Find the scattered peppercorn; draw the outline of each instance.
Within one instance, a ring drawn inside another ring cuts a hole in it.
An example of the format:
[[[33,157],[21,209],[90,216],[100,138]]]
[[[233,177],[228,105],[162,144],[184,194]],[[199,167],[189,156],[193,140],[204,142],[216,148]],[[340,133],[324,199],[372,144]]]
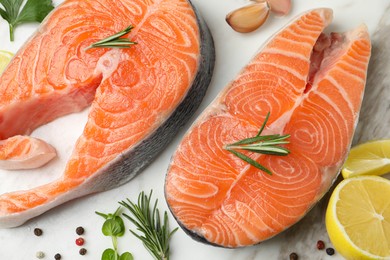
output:
[[[76,228],[76,231],[77,235],[81,235],[84,234],[85,231],[83,227],[80,226]]]
[[[37,236],[41,236],[43,233],[42,229],[38,228],[35,228],[34,230],[34,234]]]
[[[77,238],[75,242],[76,242],[76,245],[80,246],[84,245],[84,241],[85,242],[83,238],[79,237],[81,238]]]
[[[319,250],[323,250],[325,248],[325,244],[324,241],[320,240],[318,240],[317,243],[317,249]]]
[[[44,252],[40,251],[39,250],[36,254],[36,257],[39,259],[43,259],[45,256]]]
[[[333,248],[327,248],[326,251],[327,254],[330,255],[334,255],[335,251]]]
[[[62,255],[58,253],[53,257],[57,260],[60,260],[62,256],[60,256]]]
[[[81,255],[85,255],[87,252],[88,251],[84,248],[81,248],[79,251],[80,256]]]
[[[291,253],[289,256],[290,260],[298,260],[298,255],[295,253]]]

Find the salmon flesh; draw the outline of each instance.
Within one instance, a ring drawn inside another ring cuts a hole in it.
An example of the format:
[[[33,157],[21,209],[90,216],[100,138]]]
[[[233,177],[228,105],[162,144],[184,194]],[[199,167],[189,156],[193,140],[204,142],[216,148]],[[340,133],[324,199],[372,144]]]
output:
[[[328,190],[337,176],[350,148],[362,101],[371,49],[367,28],[363,25],[349,32],[324,34],[323,30],[330,24],[333,15],[331,9],[315,9],[301,15],[270,39],[233,81],[226,87],[194,123],[184,137],[174,154],[167,173],[165,185],[165,196],[171,211],[182,228],[193,238],[214,245],[232,248],[257,244],[278,234],[300,220]],[[272,171],[270,175],[247,163],[225,149],[226,145],[248,138],[256,136],[269,111],[270,115],[264,134],[290,134],[289,143],[284,146],[291,152],[286,156],[265,155],[243,151],[246,155]]]
[[[7,193],[0,196],[0,227],[14,227],[64,202],[92,193],[111,189],[127,182],[148,165],[170,141],[195,111],[202,99],[211,79],[214,63],[214,50],[213,39],[205,23],[188,0],[97,0],[93,1],[67,0],[53,11],[45,20],[36,32],[18,52],[0,78],[0,140],[29,134],[36,128],[64,115],[79,111],[90,105],[87,122],[61,177],[54,181],[32,189]],[[135,28],[125,37],[138,43],[130,48],[87,48],[92,44],[125,29],[131,25]],[[22,147],[13,150],[23,152]]]

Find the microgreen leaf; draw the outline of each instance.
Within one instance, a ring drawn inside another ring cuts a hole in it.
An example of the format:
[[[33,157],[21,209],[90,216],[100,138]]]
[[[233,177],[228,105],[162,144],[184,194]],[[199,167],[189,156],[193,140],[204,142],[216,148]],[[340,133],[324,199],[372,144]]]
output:
[[[106,218],[110,217],[106,214],[95,211],[96,214],[104,218],[104,219],[108,219]]]
[[[120,257],[118,251],[118,245],[117,238],[123,236],[125,231],[125,226],[123,220],[119,215],[121,211],[121,207],[118,207],[116,211],[113,213],[106,214],[95,211],[96,214],[104,218],[105,221],[102,227],[102,233],[106,236],[110,236],[112,241],[113,249],[110,248],[105,250],[102,255],[102,260],[117,260],[123,259],[128,260],[126,259],[131,259],[132,255],[128,252],[124,254]]]
[[[121,208],[122,207],[118,207],[114,213],[113,216],[119,216]]]
[[[123,236],[125,230],[123,221],[120,217],[116,216],[116,217],[109,219],[107,219],[104,223],[102,227],[102,233],[106,236]]]
[[[24,23],[37,22],[42,22],[43,20],[54,8],[53,4],[51,0],[28,0],[21,11],[19,11],[24,1],[22,0],[0,0],[0,4],[4,7],[2,9],[0,6],[0,14],[2,18],[6,20],[9,24],[10,38],[11,41],[14,41],[14,29],[19,25]]]
[[[132,254],[128,252],[123,253],[120,257],[119,260],[132,260],[134,259]]]
[[[115,260],[119,259],[119,256],[113,249],[109,248],[105,250],[102,254],[101,260]]]
[[[263,123],[262,124],[258,133],[255,137],[246,138],[231,144],[226,145],[224,149],[230,152],[242,160],[263,171],[271,175],[273,175],[271,171],[243,153],[236,151],[237,150],[244,150],[267,155],[286,156],[291,152],[286,148],[278,145],[288,144],[290,141],[285,140],[291,136],[289,134],[285,135],[276,134],[272,135],[265,135],[261,136],[261,134],[265,128],[265,127],[271,113],[268,112]]]

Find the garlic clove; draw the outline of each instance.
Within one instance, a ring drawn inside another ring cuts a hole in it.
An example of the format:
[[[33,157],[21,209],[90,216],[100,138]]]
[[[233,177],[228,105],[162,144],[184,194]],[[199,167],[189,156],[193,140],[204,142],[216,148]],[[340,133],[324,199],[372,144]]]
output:
[[[270,6],[271,12],[275,13],[277,15],[282,16],[286,15],[290,12],[291,8],[291,0],[268,0],[268,2]],[[255,1],[257,2],[258,0],[257,0]],[[259,0],[259,1],[263,1],[261,0]]]
[[[246,6],[235,10],[226,15],[226,21],[234,30],[238,32],[245,33],[251,32],[255,30],[261,26],[267,19],[269,15],[270,7],[267,1],[258,1],[257,3]]]

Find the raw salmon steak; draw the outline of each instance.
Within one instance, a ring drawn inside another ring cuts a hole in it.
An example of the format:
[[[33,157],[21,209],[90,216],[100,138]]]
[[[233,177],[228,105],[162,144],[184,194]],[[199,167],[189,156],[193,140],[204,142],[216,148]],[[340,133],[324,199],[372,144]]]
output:
[[[36,128],[63,115],[79,111],[90,105],[87,123],[77,142],[65,168],[62,176],[56,180],[29,190],[11,192],[0,195],[0,227],[14,227],[60,204],[87,194],[114,188],[128,181],[149,164],[170,141],[198,107],[210,82],[214,63],[214,49],[212,37],[205,23],[187,0],[97,0],[93,1],[67,0],[53,11],[45,20],[37,31],[19,51],[0,77],[0,138],[5,139],[28,134]],[[130,48],[87,48],[92,44],[125,29],[131,25],[135,27],[126,37],[137,43]]]
[[[366,73],[371,50],[368,32],[364,24],[351,32],[324,35],[323,30],[332,21],[332,9],[316,9],[305,13],[292,22],[270,39],[233,81],[227,86],[193,124],[174,153],[166,178],[165,187],[165,196],[171,211],[182,228],[195,239],[221,247],[241,247],[259,243],[276,235],[300,220],[328,190],[335,179],[348,153],[359,113],[365,85]],[[269,112],[270,116],[263,133],[270,135],[291,135],[284,147],[291,152],[286,156],[266,155],[250,152],[242,152],[271,171],[272,176],[244,161],[225,149],[227,145],[256,135]]]

